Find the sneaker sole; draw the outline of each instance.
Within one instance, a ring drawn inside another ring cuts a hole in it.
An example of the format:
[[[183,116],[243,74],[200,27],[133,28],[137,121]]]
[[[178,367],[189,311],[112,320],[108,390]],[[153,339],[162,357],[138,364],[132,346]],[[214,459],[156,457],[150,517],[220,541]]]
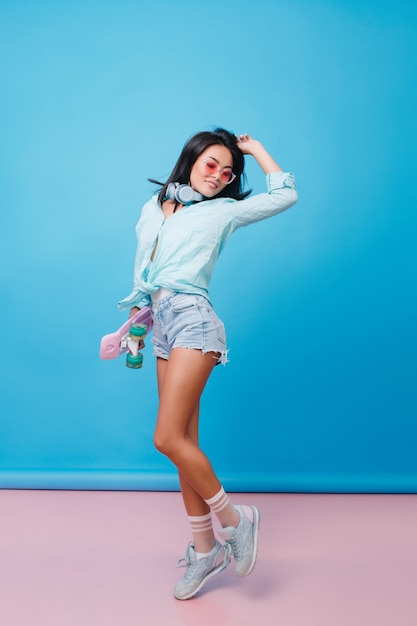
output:
[[[255,566],[257,560],[258,546],[258,542],[260,522],[260,511],[256,506],[252,505],[251,508],[253,512],[253,523],[254,527],[253,544],[254,544],[253,557],[248,570],[243,573],[236,572],[238,576],[244,577],[249,575],[253,570]]]
[[[193,598],[202,588],[210,578],[224,570],[230,563],[231,559],[230,550],[225,548],[225,557],[222,563],[221,563],[214,569],[204,578],[202,580],[197,587],[186,595],[181,597],[175,594],[175,589],[174,592],[174,597],[179,600],[187,600]]]

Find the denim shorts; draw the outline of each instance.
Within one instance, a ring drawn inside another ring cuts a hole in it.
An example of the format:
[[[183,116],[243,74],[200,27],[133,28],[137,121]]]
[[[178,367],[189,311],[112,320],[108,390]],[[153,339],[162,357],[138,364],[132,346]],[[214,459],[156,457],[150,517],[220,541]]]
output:
[[[210,352],[219,353],[218,363],[226,364],[227,360],[226,338],[224,325],[217,316],[208,300],[202,296],[173,292],[156,302],[152,302],[151,306],[153,321],[153,332],[152,341],[154,345],[153,355],[167,360],[172,349],[180,347],[201,350],[203,354]]]

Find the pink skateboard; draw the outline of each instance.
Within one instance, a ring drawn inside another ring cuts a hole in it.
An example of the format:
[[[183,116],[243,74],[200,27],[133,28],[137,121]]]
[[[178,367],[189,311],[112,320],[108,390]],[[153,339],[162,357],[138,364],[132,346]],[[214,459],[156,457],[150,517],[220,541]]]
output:
[[[101,340],[100,349],[100,358],[105,360],[117,358],[121,353],[127,352],[126,365],[131,368],[142,368],[143,356],[140,352],[141,347],[141,343],[152,327],[152,322],[151,311],[149,307],[144,307],[127,320],[116,332],[105,335]]]

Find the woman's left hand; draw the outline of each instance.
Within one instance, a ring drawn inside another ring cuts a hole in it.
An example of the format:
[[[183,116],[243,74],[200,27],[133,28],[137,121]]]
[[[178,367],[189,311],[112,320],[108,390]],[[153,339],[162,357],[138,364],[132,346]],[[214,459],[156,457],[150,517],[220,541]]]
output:
[[[251,154],[255,151],[261,147],[261,143],[258,141],[251,138],[249,134],[241,134],[240,136],[236,135],[236,141],[237,145],[241,151],[245,154]]]
[[[252,138],[247,134],[242,134],[238,136],[236,134],[236,142],[238,147],[242,152],[243,154],[252,155],[256,160],[266,175],[267,174],[282,171],[279,165],[265,149],[261,142]]]

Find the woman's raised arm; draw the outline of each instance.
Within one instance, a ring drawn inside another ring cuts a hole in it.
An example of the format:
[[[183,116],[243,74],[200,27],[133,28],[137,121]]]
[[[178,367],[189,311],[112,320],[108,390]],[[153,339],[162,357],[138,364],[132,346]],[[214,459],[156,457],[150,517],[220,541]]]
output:
[[[242,134],[236,137],[237,145],[244,155],[245,154],[252,155],[264,172],[266,174],[283,171],[280,167],[259,141],[251,138],[248,134]]]

